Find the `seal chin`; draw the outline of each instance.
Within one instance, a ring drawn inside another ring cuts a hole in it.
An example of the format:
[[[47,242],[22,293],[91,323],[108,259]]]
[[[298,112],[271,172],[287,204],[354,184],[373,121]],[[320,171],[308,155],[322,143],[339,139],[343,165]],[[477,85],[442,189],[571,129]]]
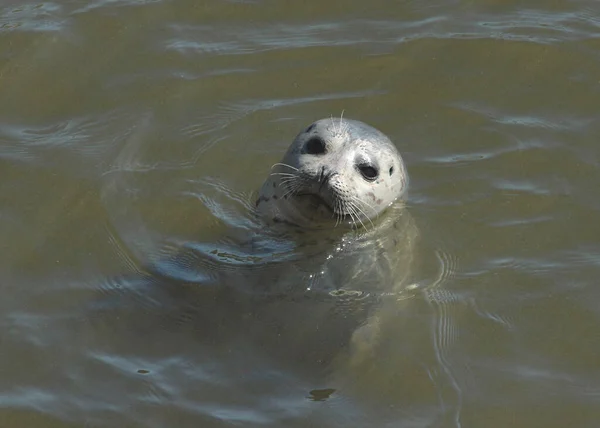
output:
[[[320,194],[316,193],[306,192],[296,194],[296,197],[304,203],[308,203],[311,208],[311,212],[318,212],[321,207],[326,213],[330,214],[332,218],[338,218],[337,222],[342,222],[346,220],[351,220],[351,216],[348,212],[344,210],[340,211],[339,209],[336,210],[328,199]],[[344,207],[344,204],[339,204],[340,209]]]
[[[316,208],[320,206],[324,207],[327,210],[333,214],[337,214],[329,202],[324,199],[321,195],[314,193],[302,192],[304,193],[299,193],[294,196],[300,199],[309,202],[312,206]]]

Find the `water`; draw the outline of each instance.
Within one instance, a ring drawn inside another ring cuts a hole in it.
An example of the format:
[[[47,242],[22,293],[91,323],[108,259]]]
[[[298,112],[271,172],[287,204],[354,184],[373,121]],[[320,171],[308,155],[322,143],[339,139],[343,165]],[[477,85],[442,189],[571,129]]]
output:
[[[42,3],[4,2],[0,9],[0,281],[1,287],[0,426],[73,427],[269,426],[530,427],[597,426],[600,419],[599,308],[600,239],[598,187],[600,181],[597,108],[600,91],[600,6],[594,1],[479,1],[383,2],[103,1]],[[319,118],[342,113],[385,131],[404,155],[411,179],[408,209],[420,231],[411,274],[418,287],[404,298],[382,300],[369,320],[378,328],[371,336],[353,325],[320,324],[320,306],[310,301],[256,303],[250,295],[222,294],[218,286],[219,274],[256,263],[239,243],[261,232],[247,213],[252,196],[298,130]],[[183,247],[196,249],[183,265],[167,266],[171,281],[146,273],[145,265]],[[345,360],[339,356],[358,343],[356,358]]]

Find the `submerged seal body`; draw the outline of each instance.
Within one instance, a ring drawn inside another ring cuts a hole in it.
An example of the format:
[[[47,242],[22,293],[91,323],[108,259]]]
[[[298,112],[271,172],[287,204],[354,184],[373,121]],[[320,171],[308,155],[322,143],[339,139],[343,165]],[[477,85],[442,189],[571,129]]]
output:
[[[408,186],[408,178],[402,157],[394,145],[386,135],[374,128],[360,121],[345,119],[322,119],[313,123],[297,135],[281,162],[274,165],[271,173],[263,185],[256,203],[257,211],[269,221],[309,229],[321,229],[341,225],[353,228],[364,227],[396,201],[405,196]]]

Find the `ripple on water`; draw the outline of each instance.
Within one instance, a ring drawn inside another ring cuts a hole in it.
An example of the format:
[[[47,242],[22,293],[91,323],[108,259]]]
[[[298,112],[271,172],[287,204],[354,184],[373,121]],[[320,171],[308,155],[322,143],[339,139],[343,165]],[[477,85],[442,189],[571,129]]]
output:
[[[599,394],[597,373],[600,288],[594,282],[600,268],[597,228],[598,199],[593,186],[598,182],[597,43],[600,23],[594,2],[403,2],[395,5],[324,2],[311,12],[299,3],[169,2],[146,0],[94,0],[75,4],[3,5],[0,16],[9,64],[0,70],[0,81],[5,82],[8,115],[0,125],[0,159],[5,174],[1,231],[14,231],[3,243],[5,263],[24,241],[13,272],[35,271],[36,279],[4,282],[1,300],[3,409],[57,415],[65,423],[122,426],[306,425],[323,426],[377,426],[380,419],[407,426],[508,426],[518,420],[549,426],[596,413]],[[343,379],[357,387],[356,397],[311,366],[308,375],[298,367],[326,347],[338,352],[349,341],[325,334],[325,340],[301,347],[301,340],[327,330],[331,322],[318,322],[317,302],[270,300],[259,308],[239,293],[222,299],[214,290],[219,278],[243,279],[253,265],[262,270],[274,256],[297,283],[298,274],[286,264],[296,254],[292,244],[269,235],[250,217],[251,191],[286,146],[300,119],[342,108],[383,121],[400,136],[406,124],[416,130],[412,139],[400,142],[409,153],[414,196],[410,198],[427,243],[443,237],[439,264],[431,254],[423,256],[424,269],[433,280],[411,288],[410,299],[383,298],[382,341],[366,351],[365,366]],[[96,111],[106,101],[134,107]],[[92,176],[91,184],[71,188],[68,183]],[[59,252],[74,263],[54,264]],[[110,267],[98,271],[100,251]],[[155,261],[156,276],[148,274],[148,260]]]
[[[73,14],[94,12],[94,10],[103,8],[107,9],[111,8],[130,7],[140,7],[149,4],[158,3],[162,3],[164,0],[93,0],[88,2],[83,6],[73,10]]]
[[[7,30],[16,30],[26,32],[35,32],[58,31],[64,29],[67,20],[62,6],[56,3],[50,2],[44,2],[42,3],[35,3],[6,6],[0,10],[0,29]]]
[[[262,99],[251,99],[229,102],[221,102],[215,112],[209,115],[194,119],[195,123],[182,127],[181,132],[185,135],[191,137],[196,137],[208,135],[225,130],[233,124],[258,112],[273,111],[283,108],[331,100],[355,99],[382,94],[385,91],[375,90],[337,93],[328,93],[312,95],[307,97],[280,98]],[[225,137],[219,136],[214,136],[207,145],[203,146],[203,151],[223,139]]]
[[[175,51],[186,55],[191,53],[198,54],[240,55],[282,49],[286,50],[318,46],[333,46],[352,45],[362,43],[363,39],[355,33],[353,37],[349,37],[344,26],[338,23],[330,22],[293,25],[280,23],[261,25],[259,29],[246,26],[219,26],[219,32],[215,31],[215,27],[210,25],[193,25],[173,24],[168,27],[174,36],[165,43],[165,49]]]
[[[118,144],[127,133],[132,131],[131,120],[132,116],[126,112],[119,110],[63,120],[47,125],[34,126],[30,125],[0,124],[0,138],[3,143],[0,147],[0,158],[6,158],[23,162],[31,162],[48,167],[55,167],[60,168],[64,165],[68,165],[72,170],[76,168],[81,172],[93,171],[97,174],[103,170],[114,154]]]

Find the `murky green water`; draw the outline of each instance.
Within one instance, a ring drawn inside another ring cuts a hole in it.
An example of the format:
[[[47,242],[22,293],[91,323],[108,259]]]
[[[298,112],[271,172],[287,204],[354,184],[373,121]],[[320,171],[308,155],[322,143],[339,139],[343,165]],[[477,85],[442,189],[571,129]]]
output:
[[[0,10],[0,425],[10,427],[218,427],[222,426],[593,427],[600,425],[600,250],[599,201],[600,5],[595,1],[443,1],[424,2],[124,1],[4,2]],[[408,210],[420,233],[410,274],[418,288],[403,297],[377,303],[378,335],[355,359],[341,361],[355,327],[375,312],[328,321],[320,311],[322,302],[282,298],[254,299],[248,272],[265,268],[239,241],[261,238],[261,230],[247,214],[253,194],[299,130],[318,118],[342,114],[384,130],[403,152],[411,179]],[[222,274],[247,290],[221,294]],[[167,255],[186,247],[190,253],[177,264],[169,264]],[[142,272],[149,262],[160,262],[163,277]]]

